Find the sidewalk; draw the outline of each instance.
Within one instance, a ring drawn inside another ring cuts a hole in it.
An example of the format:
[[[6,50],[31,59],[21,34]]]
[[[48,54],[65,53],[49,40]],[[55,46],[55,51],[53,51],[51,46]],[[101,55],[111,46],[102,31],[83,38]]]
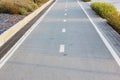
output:
[[[90,7],[89,5],[90,5],[89,1],[88,3],[81,2],[82,4],[82,5],[87,12],[87,13],[96,25],[100,31],[108,41],[113,48],[116,52],[119,57],[120,57],[120,36],[111,26],[107,24],[106,20],[101,18],[97,15],[96,14]],[[107,0],[106,1],[107,2],[113,3],[111,4],[117,3],[117,0],[115,1],[116,0],[111,1]],[[100,1],[104,1],[106,0],[99,0]],[[97,0],[93,0],[93,1],[97,1]],[[117,4],[120,4],[120,0],[119,3]],[[120,10],[120,7],[118,7],[119,8]]]

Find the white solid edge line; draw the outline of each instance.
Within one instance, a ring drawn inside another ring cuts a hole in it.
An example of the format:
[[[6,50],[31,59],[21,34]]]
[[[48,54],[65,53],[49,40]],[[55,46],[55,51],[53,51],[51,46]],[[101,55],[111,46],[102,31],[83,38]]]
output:
[[[63,27],[62,32],[65,33],[66,31],[65,27],[64,29]]]
[[[99,30],[96,25],[92,20],[86,11],[78,0],[77,1],[77,2],[80,6],[89,19],[92,24],[101,38],[104,43],[112,55],[115,60],[118,64],[120,67],[120,59],[116,52],[115,51],[107,40]]]
[[[55,4],[57,1],[58,0],[56,0],[44,14],[34,23],[36,24],[33,24],[31,28],[20,38],[17,42],[7,53],[0,61],[0,70],[2,67],[13,54],[19,47],[23,42],[30,34],[42,20],[47,14]]]
[[[64,53],[65,51],[65,45],[61,44],[60,47],[59,51],[60,53]]]

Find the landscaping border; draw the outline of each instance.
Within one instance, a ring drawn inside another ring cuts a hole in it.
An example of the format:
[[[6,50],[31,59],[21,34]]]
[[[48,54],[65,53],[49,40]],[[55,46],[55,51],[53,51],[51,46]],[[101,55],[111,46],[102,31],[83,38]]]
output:
[[[32,13],[16,24],[9,29],[7,31],[0,35],[0,59],[5,55],[16,42],[22,37],[29,28],[31,28],[31,27],[42,15],[55,1],[56,0],[51,0],[49,1],[42,6],[38,9],[36,10]]]

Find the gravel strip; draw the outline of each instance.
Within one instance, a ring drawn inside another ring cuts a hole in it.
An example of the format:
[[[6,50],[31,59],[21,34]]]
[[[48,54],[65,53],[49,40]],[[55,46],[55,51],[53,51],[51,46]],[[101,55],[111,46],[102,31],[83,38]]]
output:
[[[18,15],[5,14],[1,13],[0,16],[0,34],[1,34],[5,31],[7,30],[21,20],[26,16]]]

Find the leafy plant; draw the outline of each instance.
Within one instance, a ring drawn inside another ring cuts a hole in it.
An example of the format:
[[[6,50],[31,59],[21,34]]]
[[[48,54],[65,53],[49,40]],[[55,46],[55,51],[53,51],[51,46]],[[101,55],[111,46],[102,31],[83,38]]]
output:
[[[27,12],[31,12],[35,9],[37,8],[37,4],[36,6],[35,4],[31,2],[31,3],[25,5],[20,3],[17,3],[15,4],[21,8],[24,8]]]
[[[99,2],[95,2],[91,4],[92,9],[98,14],[102,17],[105,18],[109,17],[110,16],[112,15],[110,14],[114,14],[112,13],[117,14],[118,14],[117,10],[116,9],[113,5],[106,3]]]
[[[42,1],[40,0],[32,0],[35,2],[33,3],[38,3]]]
[[[88,2],[92,0],[83,0],[84,2]]]
[[[113,28],[119,33],[120,33],[120,14],[113,5],[109,4],[109,3],[95,2],[91,4],[91,8],[99,15],[104,18],[108,20],[106,21],[111,25],[112,25]]]
[[[23,15],[27,15],[28,13],[24,8],[20,8],[19,13],[19,14]]]
[[[13,3],[4,1],[5,2],[0,2],[0,13],[7,13],[14,14],[18,14],[19,10],[19,7],[18,7],[14,4]]]
[[[120,15],[118,15],[112,14],[111,17],[107,18],[108,23],[111,25],[112,25],[112,26],[120,35]]]

